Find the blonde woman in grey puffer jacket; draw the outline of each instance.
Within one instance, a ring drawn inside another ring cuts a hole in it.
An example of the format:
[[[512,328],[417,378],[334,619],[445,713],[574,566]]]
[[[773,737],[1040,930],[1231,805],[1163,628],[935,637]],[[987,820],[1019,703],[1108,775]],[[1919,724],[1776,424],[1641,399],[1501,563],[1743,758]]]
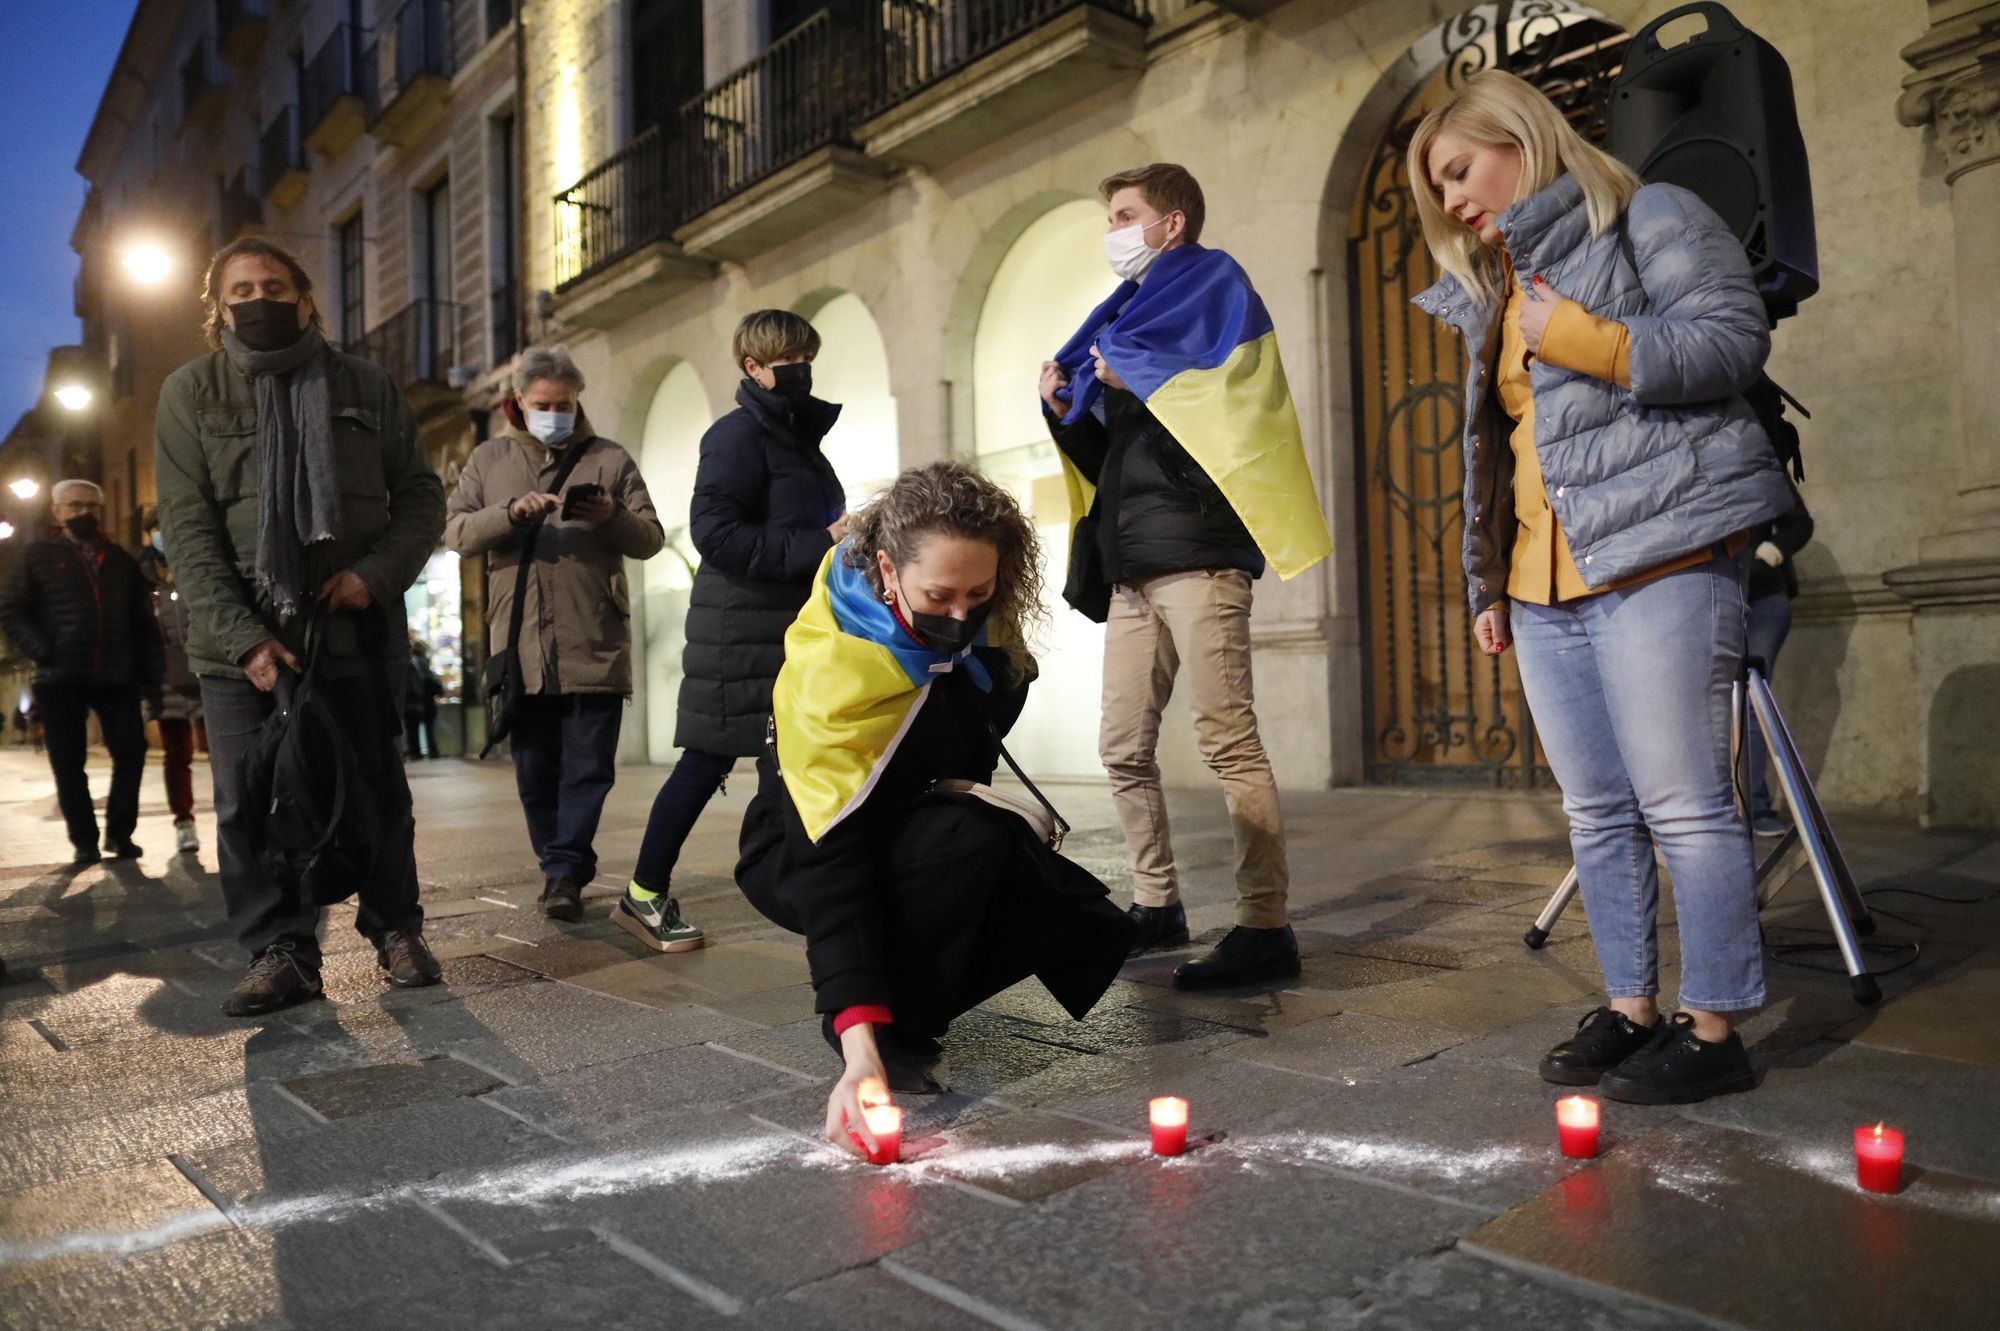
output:
[[[1598,1084],[1607,1097],[1642,1103],[1685,1103],[1752,1086],[1755,1075],[1733,1023],[1765,1001],[1750,837],[1735,808],[1730,771],[1730,693],[1744,652],[1743,533],[1786,512],[1791,495],[1774,452],[1742,394],[1757,380],[1769,348],[1768,322],[1742,247],[1715,213],[1682,188],[1648,184],[1582,139],[1534,87],[1502,71],[1479,73],[1421,123],[1409,149],[1409,170],[1428,244],[1447,276],[1414,302],[1466,338],[1464,556],[1475,636],[1488,655],[1514,648],[1538,736],[1564,794],[1574,856],[1608,998],[1542,1060],[1541,1076],[1559,1084]],[[1658,1010],[1657,850],[1672,874],[1682,950],[1680,1012],[1667,1021]]]

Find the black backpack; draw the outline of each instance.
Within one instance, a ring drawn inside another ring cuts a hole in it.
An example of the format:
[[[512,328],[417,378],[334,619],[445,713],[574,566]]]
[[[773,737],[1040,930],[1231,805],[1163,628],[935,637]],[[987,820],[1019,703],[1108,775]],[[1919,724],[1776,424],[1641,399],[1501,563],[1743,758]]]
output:
[[[378,860],[382,831],[376,806],[341,717],[315,686],[326,610],[316,605],[308,613],[302,672],[281,672],[273,692],[276,705],[261,729],[249,763],[247,795],[253,807],[264,809],[264,867],[275,883],[297,883],[306,899],[324,906],[352,896]]]

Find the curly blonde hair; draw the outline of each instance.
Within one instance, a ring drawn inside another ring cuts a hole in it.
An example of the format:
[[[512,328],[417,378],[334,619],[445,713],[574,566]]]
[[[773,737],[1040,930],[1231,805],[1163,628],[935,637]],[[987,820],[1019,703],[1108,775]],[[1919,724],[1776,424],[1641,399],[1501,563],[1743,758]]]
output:
[[[998,566],[988,623],[988,641],[1005,652],[1018,677],[1031,677],[1035,670],[1029,642],[1048,620],[1038,595],[1040,544],[1033,524],[1009,492],[962,460],[945,459],[907,470],[848,519],[849,537],[842,556],[849,565],[864,572],[877,592],[883,591],[876,551],[886,552],[892,564],[900,569],[916,556],[930,536],[942,534],[991,544],[998,554]]]

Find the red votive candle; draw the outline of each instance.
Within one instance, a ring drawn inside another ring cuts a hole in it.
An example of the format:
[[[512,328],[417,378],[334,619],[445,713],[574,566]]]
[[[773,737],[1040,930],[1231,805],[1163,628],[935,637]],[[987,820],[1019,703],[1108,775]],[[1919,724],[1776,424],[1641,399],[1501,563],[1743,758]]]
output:
[[[1600,1109],[1598,1102],[1582,1096],[1570,1096],[1557,1101],[1556,1110],[1561,1154],[1567,1158],[1592,1159],[1598,1154]]]
[[[1858,1183],[1863,1190],[1880,1193],[1895,1193],[1901,1190],[1904,1146],[1904,1132],[1878,1124],[1855,1129],[1854,1140]]]
[[[893,1104],[864,1106],[863,1112],[867,1127],[876,1139],[877,1145],[872,1149],[864,1148],[864,1153],[871,1164],[882,1165],[897,1163],[900,1159],[903,1119],[903,1109]]]
[[[1149,1106],[1152,1151],[1162,1156],[1178,1156],[1186,1150],[1189,1107],[1186,1100],[1170,1096],[1151,1099]]]

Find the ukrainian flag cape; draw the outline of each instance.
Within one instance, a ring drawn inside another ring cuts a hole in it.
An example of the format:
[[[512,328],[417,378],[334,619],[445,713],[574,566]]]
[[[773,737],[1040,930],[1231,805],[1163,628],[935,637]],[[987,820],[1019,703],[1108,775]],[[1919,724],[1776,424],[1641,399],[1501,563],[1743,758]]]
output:
[[[1069,377],[1067,425],[1093,409],[1102,393],[1088,349],[1095,343],[1106,362],[1218,485],[1273,568],[1286,580],[1310,568],[1331,553],[1331,535],[1318,501],[1269,315],[1240,265],[1224,252],[1189,244],[1168,251],[1154,261],[1143,283],[1123,282],[1054,357]],[[1064,458],[1073,532],[1094,497],[1089,482]]]
[[[980,688],[991,690],[990,676],[968,647],[956,655],[920,644],[904,630],[862,572],[842,562],[845,541],[823,559],[807,601],[785,636],[785,656],[773,694],[774,725],[781,776],[810,839],[815,842],[864,803],[924,702],[934,679],[961,667],[967,670]],[[988,636],[983,626],[973,645],[985,645]]]

